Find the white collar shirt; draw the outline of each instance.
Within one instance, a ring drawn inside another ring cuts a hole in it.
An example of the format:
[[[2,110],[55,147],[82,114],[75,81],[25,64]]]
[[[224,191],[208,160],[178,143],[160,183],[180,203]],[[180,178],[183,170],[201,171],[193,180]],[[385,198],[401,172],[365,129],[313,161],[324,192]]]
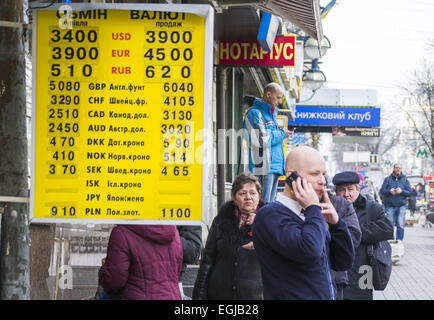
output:
[[[305,215],[301,213],[301,210],[304,209],[297,201],[290,198],[284,195],[282,194],[284,193],[278,193],[276,197],[276,200],[285,206],[293,212],[298,216],[304,221],[305,221]]]

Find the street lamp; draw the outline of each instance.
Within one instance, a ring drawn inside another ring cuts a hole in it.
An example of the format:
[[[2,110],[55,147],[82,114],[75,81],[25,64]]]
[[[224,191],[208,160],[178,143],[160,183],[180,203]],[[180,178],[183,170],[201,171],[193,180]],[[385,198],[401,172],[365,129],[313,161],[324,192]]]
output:
[[[319,47],[318,42],[318,41],[311,37],[308,38],[304,43],[304,54],[305,58],[309,60],[313,60],[318,59],[326,54],[327,50],[332,47],[331,46],[329,39],[325,36],[324,36],[321,41],[321,45]]]
[[[326,81],[327,80],[325,75],[319,68],[319,63],[318,59],[314,59],[311,63],[311,68],[303,73],[303,86],[313,91],[314,92],[321,88],[322,86]]]

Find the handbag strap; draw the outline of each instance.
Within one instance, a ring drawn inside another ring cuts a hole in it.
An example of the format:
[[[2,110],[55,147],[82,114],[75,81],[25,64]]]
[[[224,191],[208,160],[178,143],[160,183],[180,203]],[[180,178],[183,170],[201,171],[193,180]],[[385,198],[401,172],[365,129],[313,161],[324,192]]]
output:
[[[367,246],[367,253],[369,258],[372,258],[374,255],[374,246],[375,245],[371,244]]]
[[[366,211],[369,218],[369,222],[372,222],[371,216],[371,212],[372,204],[370,201],[366,200]],[[374,256],[374,245],[376,244],[371,244],[367,245],[367,253],[369,258],[375,257]]]

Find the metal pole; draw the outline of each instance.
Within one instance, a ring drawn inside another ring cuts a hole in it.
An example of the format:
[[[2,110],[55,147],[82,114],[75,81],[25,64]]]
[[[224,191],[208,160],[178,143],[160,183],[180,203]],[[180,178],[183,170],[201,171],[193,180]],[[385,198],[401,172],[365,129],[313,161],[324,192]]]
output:
[[[356,159],[356,171],[358,171],[358,161],[359,163],[358,158],[358,143],[355,143],[355,147]]]
[[[217,67],[216,71],[217,79],[217,106],[216,104],[217,110],[217,160],[217,205],[219,209],[224,204],[225,200],[226,167],[225,163],[226,159],[226,145],[225,136],[224,132],[226,127],[225,118],[226,98],[225,94],[226,82],[226,69],[223,67]]]
[[[23,0],[5,0],[0,2],[0,20],[14,23],[9,25],[5,23],[0,26],[0,174],[0,206],[3,207],[1,240],[2,244],[0,278],[0,300],[30,299],[29,270],[29,232],[28,209],[28,169],[26,123],[25,64],[25,55],[22,24],[23,20]]]

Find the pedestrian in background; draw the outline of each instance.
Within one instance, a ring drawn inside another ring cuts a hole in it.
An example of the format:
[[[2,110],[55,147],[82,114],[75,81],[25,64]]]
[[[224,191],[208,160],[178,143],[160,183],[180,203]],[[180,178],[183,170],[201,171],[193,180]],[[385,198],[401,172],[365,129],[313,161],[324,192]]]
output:
[[[116,299],[125,300],[177,300],[181,299],[178,282],[182,267],[182,248],[179,234],[175,226],[163,225],[117,225],[111,232],[107,249],[107,255],[99,272],[99,282],[106,291],[116,292]]]
[[[394,238],[399,241],[402,241],[404,237],[406,206],[407,203],[406,198],[411,195],[411,188],[409,182],[404,174],[402,174],[402,167],[400,163],[395,163],[393,169],[391,176],[386,177],[382,185],[380,192],[381,193],[386,215],[389,218],[393,225],[397,227],[396,234]]]
[[[365,179],[363,175],[359,172],[360,173],[357,173],[360,179],[360,193],[368,200],[375,201],[375,197],[373,188],[368,184],[368,181],[365,181]]]
[[[348,271],[349,281],[348,286],[344,288],[343,293],[344,300],[373,300],[373,289],[365,286],[362,277],[365,277],[365,271],[360,273],[360,266],[369,265],[369,260],[367,250],[368,245],[375,244],[381,241],[388,240],[393,238],[393,227],[389,219],[385,216],[383,208],[380,204],[372,200],[367,200],[361,193],[359,184],[360,180],[359,175],[355,172],[349,171],[345,171],[334,175],[333,182],[336,187],[336,194],[343,197],[352,203],[356,212],[362,234],[360,245],[355,250],[355,260],[352,268]]]
[[[325,189],[325,182],[326,167],[324,159],[317,150],[304,146],[294,148],[288,155],[286,162],[286,176],[289,177],[295,171],[301,176],[289,185],[288,181],[283,192],[278,194],[275,201],[267,204],[258,211],[253,226],[253,241],[261,266],[265,299],[336,300],[336,288],[331,275],[330,269],[341,271],[350,269],[354,260],[354,249],[350,233],[346,223],[338,214],[332,204]]]
[[[191,297],[185,296],[183,288],[183,278],[186,273],[187,264],[195,264],[199,259],[202,247],[202,226],[195,226],[181,225],[177,227],[180,237],[182,243],[183,259],[182,267],[182,271],[179,278],[179,284],[181,295],[183,300],[191,300]]]
[[[279,176],[284,175],[285,158],[283,146],[283,140],[293,133],[285,128],[280,128],[276,121],[276,116],[278,112],[278,107],[281,103],[283,95],[283,89],[276,83],[272,82],[265,86],[263,95],[261,99],[256,98],[253,104],[246,114],[244,121],[244,125],[247,135],[246,139],[249,149],[249,171],[259,178],[263,188],[262,199],[266,202],[274,201],[277,191],[278,180]]]
[[[254,219],[258,208],[265,204],[260,198],[261,194],[261,186],[257,177],[249,173],[240,173],[232,184],[232,199],[223,205],[214,219],[209,232],[193,292],[193,300],[214,299],[224,300],[228,299],[259,300],[263,298],[263,289],[260,268],[253,245],[251,231],[251,225]]]
[[[411,191],[410,195],[408,199],[408,208],[410,211],[410,216],[413,217],[416,210],[416,202],[417,192],[415,188],[412,188]]]

